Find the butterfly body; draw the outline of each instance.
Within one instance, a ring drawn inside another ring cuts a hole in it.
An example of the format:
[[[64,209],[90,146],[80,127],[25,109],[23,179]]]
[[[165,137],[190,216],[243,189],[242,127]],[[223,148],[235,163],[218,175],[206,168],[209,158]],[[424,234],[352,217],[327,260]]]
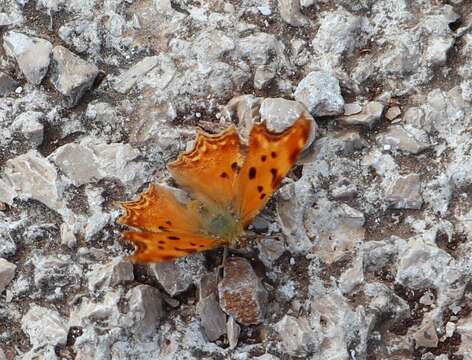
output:
[[[280,133],[270,132],[264,123],[255,124],[251,131],[247,148],[242,143],[234,126],[216,135],[199,133],[193,150],[180,155],[178,159],[168,165],[168,169],[178,184],[183,188],[188,189],[193,200],[186,204],[179,202],[173,192],[160,185],[152,185],[135,201],[121,203],[126,213],[118,221],[123,224],[138,230],[125,232],[123,236],[138,247],[132,259],[142,262],[154,262],[171,260],[179,257],[225,245],[239,247],[245,229],[264,206],[294,163],[306,144],[310,133],[311,121],[301,116],[291,127]]]

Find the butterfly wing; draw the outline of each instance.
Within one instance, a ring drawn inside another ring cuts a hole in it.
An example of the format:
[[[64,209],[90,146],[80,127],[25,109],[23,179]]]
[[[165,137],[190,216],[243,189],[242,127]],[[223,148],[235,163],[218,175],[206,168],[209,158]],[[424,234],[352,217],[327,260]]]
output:
[[[181,233],[197,233],[201,227],[200,221],[196,213],[178,201],[172,191],[162,186],[151,184],[146,192],[141,193],[138,199],[134,201],[120,203],[126,214],[118,219],[119,223],[136,228],[152,232],[169,231],[173,231]]]
[[[187,256],[194,253],[209,250],[218,246],[222,246],[224,242],[208,237],[183,233],[167,232],[125,232],[122,237],[136,246],[136,251],[131,257],[132,260],[143,263],[148,262],[157,262],[173,260],[179,257]]]
[[[241,145],[239,136],[235,128],[231,127],[216,135],[212,135],[202,132],[198,133],[194,150],[180,155],[178,159],[168,165],[168,169],[178,184],[191,190],[195,196],[208,202],[208,200],[218,205],[225,205],[231,203],[235,196],[235,179],[242,163],[243,157],[241,153]]]
[[[265,205],[282,180],[294,164],[298,156],[303,149],[309,137],[311,125],[311,121],[303,117],[303,114],[291,127],[280,133],[275,133],[268,130],[266,126],[265,122],[254,125],[251,131],[249,139],[249,150],[246,158],[237,180],[237,194],[236,205],[239,211],[244,227],[248,226],[251,221]]]

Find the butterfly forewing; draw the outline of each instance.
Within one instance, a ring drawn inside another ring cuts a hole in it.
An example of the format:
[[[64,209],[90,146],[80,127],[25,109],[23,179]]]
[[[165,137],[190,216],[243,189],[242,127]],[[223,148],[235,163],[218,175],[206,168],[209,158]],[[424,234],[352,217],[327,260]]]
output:
[[[153,232],[170,231],[188,233],[194,233],[199,231],[201,227],[201,223],[197,215],[194,211],[178,201],[172,191],[162,186],[151,184],[146,192],[141,193],[139,197],[136,201],[124,202],[121,205],[125,211],[124,215],[118,219],[119,223],[144,230]]]
[[[251,221],[264,206],[273,193],[278,187],[280,183],[294,164],[298,156],[303,149],[309,137],[311,122],[302,116],[291,127],[280,133],[275,133],[268,130],[265,123],[255,124],[250,134],[248,153],[238,177],[237,182],[238,189],[237,194],[236,205],[239,211],[244,226],[248,226]]]
[[[199,133],[193,150],[187,153],[182,154],[177,160],[169,164],[168,168],[174,178],[179,185],[189,189],[195,197],[205,200],[209,200],[220,207],[227,205],[233,201],[235,188],[234,185],[238,170],[242,162],[241,145],[239,136],[235,128],[232,127],[216,135],[211,135],[203,132]]]

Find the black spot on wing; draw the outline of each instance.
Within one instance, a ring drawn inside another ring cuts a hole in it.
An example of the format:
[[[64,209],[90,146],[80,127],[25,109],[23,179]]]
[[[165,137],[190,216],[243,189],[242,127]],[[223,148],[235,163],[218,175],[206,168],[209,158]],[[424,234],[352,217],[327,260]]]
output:
[[[256,171],[255,167],[251,167],[249,170],[249,175],[248,173],[249,179],[253,180],[251,179],[254,179],[256,176]]]

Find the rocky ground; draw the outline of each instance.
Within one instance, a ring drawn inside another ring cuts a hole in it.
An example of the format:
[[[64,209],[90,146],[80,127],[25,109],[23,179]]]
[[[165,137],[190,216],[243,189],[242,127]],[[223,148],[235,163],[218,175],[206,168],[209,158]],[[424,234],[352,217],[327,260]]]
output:
[[[59,0],[3,0],[0,11],[0,359],[371,359],[472,359],[472,139],[472,5],[466,0]],[[120,227],[114,222],[121,213],[116,201],[132,199],[151,182],[171,182],[164,165],[190,146],[198,127],[215,133],[234,122],[245,136],[255,120],[267,119],[270,127],[279,130],[291,124],[305,106],[319,124],[303,157],[250,230],[252,245],[231,257],[221,282],[215,270],[221,259],[220,250],[154,266],[132,265],[125,257],[132,250],[120,241]]]

